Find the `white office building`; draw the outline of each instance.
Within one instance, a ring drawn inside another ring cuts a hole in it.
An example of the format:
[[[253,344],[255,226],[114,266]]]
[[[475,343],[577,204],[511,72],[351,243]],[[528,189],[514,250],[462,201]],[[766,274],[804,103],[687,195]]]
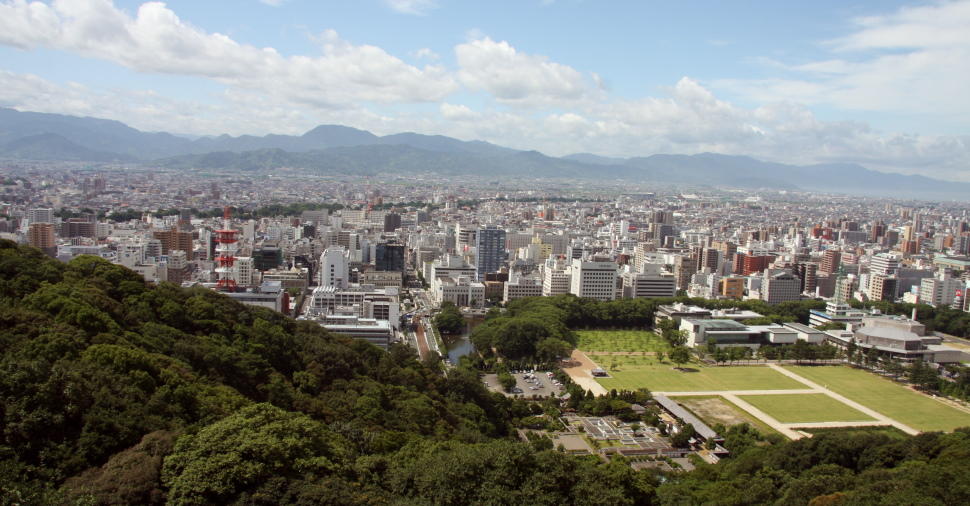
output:
[[[616,296],[617,269],[615,263],[607,261],[584,261],[580,259],[573,259],[571,266],[571,284],[570,293],[582,298],[590,298],[603,301],[615,300]]]

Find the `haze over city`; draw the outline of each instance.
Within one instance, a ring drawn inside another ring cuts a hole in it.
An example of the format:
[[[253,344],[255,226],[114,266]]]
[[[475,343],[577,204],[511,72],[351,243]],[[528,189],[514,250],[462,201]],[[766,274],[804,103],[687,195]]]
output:
[[[0,2],[0,105],[23,110],[118,119],[138,129],[193,135],[300,134],[319,124],[341,124],[384,134],[412,131],[481,141],[558,156],[582,152],[621,157],[709,152],[746,155],[783,163],[858,162],[872,169],[968,181],[970,100],[964,89],[970,75],[970,2],[817,2],[803,4],[705,2],[682,6],[665,3],[557,1],[491,2],[488,6],[444,1],[303,2],[299,1],[140,2],[97,0],[34,2],[15,0]]]

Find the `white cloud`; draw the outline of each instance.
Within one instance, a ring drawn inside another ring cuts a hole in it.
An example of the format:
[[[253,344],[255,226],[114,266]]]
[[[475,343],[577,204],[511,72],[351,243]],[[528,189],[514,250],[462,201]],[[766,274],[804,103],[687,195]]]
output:
[[[28,110],[112,118],[142,129],[201,134],[299,134],[321,123],[345,124],[383,134],[412,131],[488,141],[521,149],[537,149],[556,156],[583,151],[612,156],[642,156],[658,153],[697,153],[706,151],[748,155],[780,162],[856,161],[877,169],[970,180],[970,137],[917,135],[875,131],[864,123],[821,121],[807,105],[832,104],[847,108],[924,111],[962,116],[970,112],[970,95],[963,90],[970,79],[970,44],[964,41],[958,26],[970,26],[970,17],[961,10],[968,2],[902,10],[890,16],[858,20],[856,32],[830,43],[831,57],[798,65],[774,64],[802,78],[752,81],[715,81],[713,88],[685,77],[656,97],[621,99],[608,96],[601,78],[471,31],[469,40],[456,46],[457,68],[450,70],[441,65],[412,66],[376,46],[351,43],[330,30],[315,37],[321,54],[284,56],[272,48],[259,48],[190,25],[161,3],[145,3],[130,15],[106,0],[57,0],[50,4],[14,0],[0,3],[0,44],[26,49],[50,48],[114,62],[139,72],[169,74],[216,81],[226,86],[216,101],[210,103],[174,100],[149,90],[96,89],[73,83],[54,83],[37,76],[0,71],[0,105]],[[736,90],[758,106],[740,106],[719,96],[724,88]],[[437,62],[431,49],[421,49],[409,56]],[[462,103],[461,88],[485,94]],[[926,24],[940,29],[940,40],[927,36]]]
[[[262,3],[270,6],[277,7],[281,5],[287,1],[288,0],[258,0]]]
[[[431,10],[437,7],[437,3],[433,0],[385,0],[385,3],[392,9],[400,13],[414,15],[425,15]]]
[[[429,48],[421,48],[414,52],[413,55],[415,58],[422,59],[435,60],[435,61],[440,59],[439,55]]]
[[[224,34],[206,32],[184,22],[162,3],[152,2],[142,4],[133,18],[106,0],[57,0],[52,5],[16,0],[11,3],[0,4],[0,43],[26,49],[45,47],[69,51],[114,62],[137,71],[204,77],[235,87],[264,91],[300,103],[328,104],[332,107],[344,107],[362,101],[386,103],[437,101],[457,89],[454,80],[442,67],[431,65],[420,68],[409,65],[375,46],[350,44],[332,31],[324,32],[321,56],[284,56],[272,48],[261,48],[239,43]]]
[[[716,87],[759,102],[791,100],[813,105],[829,105],[845,110],[884,112],[935,116],[937,121],[957,121],[970,113],[970,94],[965,92],[970,76],[970,0],[903,8],[889,15],[865,17],[854,20],[854,30],[847,36],[826,42],[823,46],[831,51],[831,58],[782,67],[791,77],[756,80],[725,79],[713,82]]]
[[[455,50],[459,66],[458,76],[462,83],[471,89],[486,91],[501,102],[529,106],[554,104],[589,98],[598,91],[592,76],[588,77],[569,66],[550,61],[547,57],[519,52],[507,41],[495,42],[489,36],[457,45]]]

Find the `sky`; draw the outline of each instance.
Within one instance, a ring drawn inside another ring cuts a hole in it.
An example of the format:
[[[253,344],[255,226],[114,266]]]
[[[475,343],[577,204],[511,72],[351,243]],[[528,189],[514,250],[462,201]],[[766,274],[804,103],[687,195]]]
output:
[[[615,157],[714,152],[796,164],[850,162],[881,170],[970,182],[970,1],[779,1],[517,0],[464,1],[454,0],[175,0],[163,3],[122,0],[0,0],[0,106],[24,110],[116,119],[141,130],[193,135],[300,134],[320,124],[342,124],[384,135],[408,131],[472,139],[559,156],[580,152]]]

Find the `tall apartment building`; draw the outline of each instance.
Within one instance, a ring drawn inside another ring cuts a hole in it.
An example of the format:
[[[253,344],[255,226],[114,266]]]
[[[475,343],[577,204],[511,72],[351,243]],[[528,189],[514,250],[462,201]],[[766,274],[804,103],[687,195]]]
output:
[[[795,264],[793,268],[793,273],[800,278],[802,292],[814,293],[818,284],[817,278],[818,264],[808,262]]]
[[[168,258],[166,266],[166,280],[171,283],[179,285],[188,279],[188,257],[184,251],[180,250],[173,250],[168,253]]]
[[[54,229],[54,224],[47,222],[41,222],[33,223],[29,224],[28,235],[28,243],[33,246],[39,249],[49,256],[53,257],[57,255],[57,247]]]
[[[697,266],[693,259],[687,256],[679,256],[675,258],[674,265],[674,276],[676,277],[677,289],[680,290],[686,290],[689,286],[693,275],[697,270]]]
[[[818,271],[823,274],[830,275],[838,271],[841,261],[841,251],[833,249],[829,249],[824,252],[822,258]]]
[[[895,300],[898,289],[898,280],[896,276],[899,270],[899,257],[892,254],[880,253],[873,256],[870,260],[869,271],[868,295],[871,300]]]
[[[483,228],[478,229],[476,241],[476,278],[480,281],[484,279],[485,274],[498,271],[503,265],[507,259],[506,240],[506,231],[491,225]]]
[[[602,261],[584,261],[573,258],[570,271],[571,281],[570,293],[583,298],[590,298],[603,301],[616,300],[616,283],[617,279],[616,264],[612,262]]]
[[[169,230],[153,231],[153,237],[161,242],[163,255],[169,255],[175,251],[183,251],[188,261],[193,260],[193,236],[192,232],[179,231],[175,228]]]
[[[941,270],[934,278],[926,278],[921,281],[919,293],[920,302],[934,306],[934,307],[947,306],[953,303],[958,290],[962,291],[965,290],[965,282],[958,278],[953,278],[951,274],[945,270]]]
[[[258,272],[255,268],[255,263],[253,257],[236,257],[233,267],[233,276],[237,286],[244,287],[254,286],[258,285]]]

